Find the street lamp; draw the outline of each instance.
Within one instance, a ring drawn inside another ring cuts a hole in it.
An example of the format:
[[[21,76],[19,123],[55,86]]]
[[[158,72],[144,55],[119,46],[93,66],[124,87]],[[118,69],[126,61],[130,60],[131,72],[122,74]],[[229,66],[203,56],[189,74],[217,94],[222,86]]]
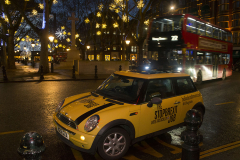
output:
[[[90,49],[90,46],[87,46],[87,49]]]
[[[52,44],[54,40],[54,36],[51,35],[48,37],[51,43],[51,51],[52,49]]]
[[[33,50],[32,53],[32,59],[31,57],[32,64],[33,69],[35,65],[34,62],[34,55],[33,55],[35,44],[33,41],[31,44]]]
[[[27,56],[27,52],[26,51],[27,47],[25,45],[23,48],[25,51],[25,63],[26,65],[28,60]]]
[[[127,45],[126,51],[127,49],[127,59],[130,59],[130,56],[128,54],[128,47],[130,43],[130,40],[127,40],[125,41]]]
[[[87,47],[87,50],[91,49],[90,48],[89,44]],[[88,57],[88,54],[90,53],[88,53],[84,56],[86,56],[89,61]],[[86,58],[85,57],[85,59],[86,59]]]

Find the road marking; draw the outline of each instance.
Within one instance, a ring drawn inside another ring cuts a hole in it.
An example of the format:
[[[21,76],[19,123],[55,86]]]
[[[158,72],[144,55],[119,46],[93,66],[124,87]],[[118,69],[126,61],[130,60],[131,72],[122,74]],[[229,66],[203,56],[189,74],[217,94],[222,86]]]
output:
[[[161,140],[157,137],[154,138],[154,139],[161,144],[167,147],[174,149],[175,150],[170,152],[174,154],[175,154],[183,152],[181,151],[183,150],[175,146],[169,144]]]
[[[143,141],[140,143],[144,146],[143,147],[137,144],[134,145],[134,147],[141,151],[151,155],[155,157],[159,158],[163,156],[162,154],[156,151],[151,147],[144,141]]]
[[[73,154],[75,158],[75,160],[83,160],[82,154],[78,151],[72,148],[71,149]]]
[[[216,105],[221,105],[233,103],[235,102],[227,102],[223,103],[215,104]]]
[[[231,143],[221,146],[211,149],[201,152],[200,153],[200,159],[216,154],[232,149],[237,148],[235,147],[240,147],[240,141],[236,141],[236,142]],[[179,159],[175,159],[177,160],[181,160],[181,158]]]
[[[129,160],[142,160],[134,156],[129,154],[129,155],[124,156],[123,158]]]
[[[5,132],[1,132],[0,135],[11,134],[13,133],[24,132],[24,130],[20,130],[18,131],[13,131]]]

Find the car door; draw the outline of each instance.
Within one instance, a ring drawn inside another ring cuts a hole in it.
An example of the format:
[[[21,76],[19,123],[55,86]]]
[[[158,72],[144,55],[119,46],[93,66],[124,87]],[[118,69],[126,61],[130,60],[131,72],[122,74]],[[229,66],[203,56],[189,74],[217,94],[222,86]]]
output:
[[[181,97],[175,97],[175,94],[173,86],[172,79],[168,78],[170,79],[162,79],[150,80],[147,87],[146,92],[144,99],[144,103],[142,104],[140,109],[141,111],[140,121],[139,128],[139,135],[137,136],[141,136],[149,134],[158,131],[172,126],[178,124],[179,119],[181,112]],[[158,104],[153,104],[152,108],[147,106],[147,105],[152,98],[157,97],[158,97],[162,99],[162,103],[157,105]]]

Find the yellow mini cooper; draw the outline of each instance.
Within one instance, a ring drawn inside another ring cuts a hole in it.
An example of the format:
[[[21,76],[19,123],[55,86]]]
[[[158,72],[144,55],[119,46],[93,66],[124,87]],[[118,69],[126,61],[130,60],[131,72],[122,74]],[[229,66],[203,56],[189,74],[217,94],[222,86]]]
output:
[[[53,117],[54,124],[56,128],[56,133],[64,143],[77,150],[93,154],[97,151],[102,158],[107,160],[118,159],[124,155],[128,150],[129,146],[144,139],[166,132],[182,125],[186,114],[191,109],[196,109],[201,113],[203,118],[205,110],[201,93],[196,88],[189,75],[181,73],[172,73],[146,72],[117,71],[104,81],[95,91],[81,94],[66,98],[59,104]]]

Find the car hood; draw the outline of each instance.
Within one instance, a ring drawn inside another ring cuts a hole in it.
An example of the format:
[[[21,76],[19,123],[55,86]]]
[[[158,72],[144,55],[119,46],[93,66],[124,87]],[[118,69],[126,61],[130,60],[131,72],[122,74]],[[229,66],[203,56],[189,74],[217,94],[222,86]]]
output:
[[[115,103],[112,102],[115,100],[106,99],[102,96],[94,96],[89,93],[87,94],[82,94],[67,98],[65,100],[66,103],[62,106],[61,113],[62,114],[71,119],[74,121],[80,121],[79,118],[83,120],[91,115],[92,115],[97,112],[110,107],[114,105],[116,106]]]

